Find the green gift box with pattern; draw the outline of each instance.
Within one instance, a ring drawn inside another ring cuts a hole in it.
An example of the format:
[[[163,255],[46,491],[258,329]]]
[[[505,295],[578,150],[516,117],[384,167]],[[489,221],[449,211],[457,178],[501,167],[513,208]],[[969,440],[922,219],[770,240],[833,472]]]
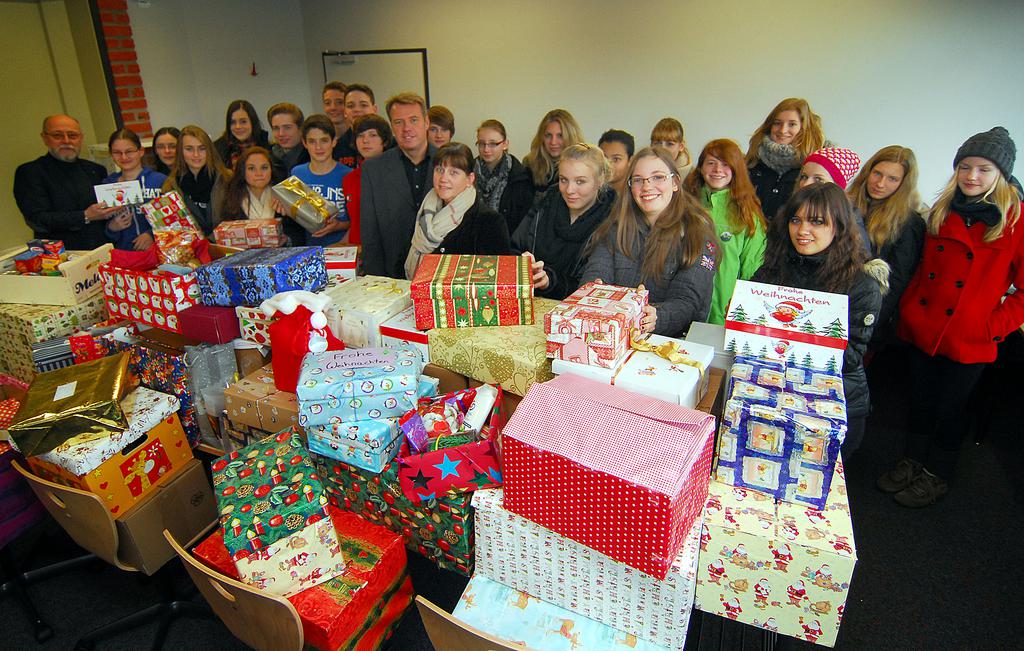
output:
[[[267,437],[251,445],[216,459],[212,465],[214,487],[226,546],[236,560],[246,557],[315,523],[327,515],[328,500],[323,483],[298,433],[292,428]]]
[[[332,459],[313,454],[313,458],[324,479],[331,503],[357,514],[366,520],[384,526],[403,537],[407,548],[427,558],[439,567],[468,576],[472,574],[474,563],[474,523],[471,493],[429,499],[419,503],[413,503],[405,497],[399,481],[397,463],[388,463],[380,473],[369,472]]]
[[[410,291],[414,305],[416,328],[421,330],[485,326],[524,325],[534,323],[533,289],[530,259],[521,256],[467,255],[441,255],[431,254],[424,256],[411,282]]]

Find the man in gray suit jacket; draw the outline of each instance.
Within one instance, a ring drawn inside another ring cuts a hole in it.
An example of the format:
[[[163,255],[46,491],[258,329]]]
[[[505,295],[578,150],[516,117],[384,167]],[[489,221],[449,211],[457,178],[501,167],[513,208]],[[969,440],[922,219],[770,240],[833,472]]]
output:
[[[396,142],[398,146],[364,162],[362,167],[360,211],[364,271],[368,274],[405,279],[404,264],[409,250],[417,213],[424,197],[432,187],[432,158],[437,149],[427,141],[428,120],[426,104],[423,98],[413,93],[402,93],[387,100],[386,109]]]

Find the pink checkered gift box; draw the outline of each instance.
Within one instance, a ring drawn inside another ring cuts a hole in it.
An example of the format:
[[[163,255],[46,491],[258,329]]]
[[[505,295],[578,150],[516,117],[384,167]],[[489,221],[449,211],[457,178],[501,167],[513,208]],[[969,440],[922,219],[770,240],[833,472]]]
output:
[[[504,508],[659,579],[664,579],[691,526],[700,515],[707,497],[716,420],[708,414],[571,375],[562,375],[546,383],[533,385],[503,431]]]
[[[631,334],[639,329],[644,307],[648,304],[648,290],[588,283],[567,297],[544,317],[545,332],[547,336],[547,357],[581,364],[613,369],[618,367],[628,351]]]

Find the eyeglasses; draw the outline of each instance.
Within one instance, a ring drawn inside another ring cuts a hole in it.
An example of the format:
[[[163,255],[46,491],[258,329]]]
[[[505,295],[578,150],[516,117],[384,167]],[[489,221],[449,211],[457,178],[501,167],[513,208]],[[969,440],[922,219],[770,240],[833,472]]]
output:
[[[54,131],[48,131],[50,132],[45,132],[47,136],[55,140],[61,140],[76,141],[81,139],[83,134],[80,132]]]
[[[475,143],[478,149],[492,149],[498,147],[506,141],[504,140],[495,142],[483,141],[478,141]]]
[[[646,178],[644,177],[636,176],[629,178],[627,184],[631,187],[635,186],[642,188],[647,182],[651,182],[652,185],[661,185],[668,181],[672,177],[676,174],[664,174],[658,173]]]

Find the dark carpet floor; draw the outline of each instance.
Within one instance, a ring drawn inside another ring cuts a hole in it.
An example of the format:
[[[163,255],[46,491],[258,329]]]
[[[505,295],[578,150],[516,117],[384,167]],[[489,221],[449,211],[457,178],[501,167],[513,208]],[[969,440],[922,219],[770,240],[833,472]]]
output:
[[[871,371],[876,404],[863,448],[846,465],[858,560],[837,649],[1024,649],[1024,471],[1021,366],[1006,368],[989,375],[977,397],[974,421],[980,431],[980,442],[972,431],[963,449],[957,480],[949,495],[935,506],[916,511],[904,509],[873,487],[875,478],[888,469],[902,447],[906,392],[899,354],[877,359]],[[158,597],[154,583],[118,571],[99,561],[31,586],[30,594],[55,633],[52,640],[37,646],[27,620],[12,598],[0,602],[0,649],[71,649],[76,638],[90,629],[153,602]],[[30,568],[81,553],[52,521],[22,537],[12,545],[13,557]],[[218,621],[182,620],[172,626],[165,648],[227,651],[244,648]],[[758,630],[705,615],[693,636],[699,649],[763,649],[765,642]],[[452,609],[467,579],[435,568],[417,555],[410,555],[410,570],[416,591],[444,608]],[[408,613],[388,647],[400,651],[431,650],[415,608]],[[114,650],[148,649],[155,624],[114,638],[96,648]],[[189,580],[178,562],[164,569],[179,587],[188,588]],[[779,636],[778,648],[811,648],[808,644]]]

